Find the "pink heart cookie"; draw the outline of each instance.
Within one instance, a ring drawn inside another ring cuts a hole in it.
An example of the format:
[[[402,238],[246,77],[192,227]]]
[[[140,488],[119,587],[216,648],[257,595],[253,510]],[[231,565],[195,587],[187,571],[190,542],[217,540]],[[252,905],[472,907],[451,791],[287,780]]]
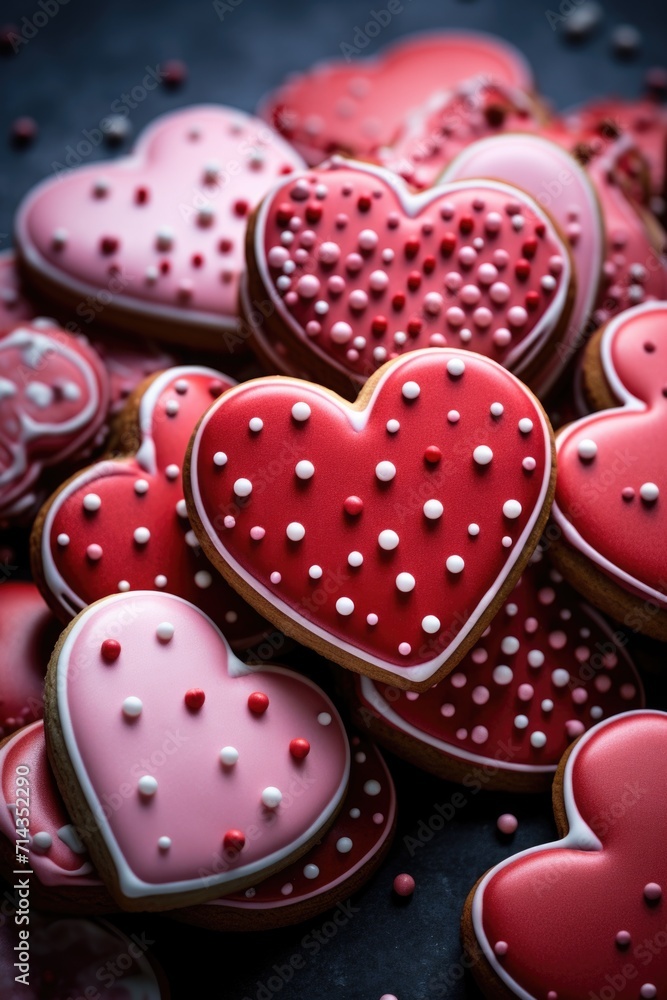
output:
[[[237,110],[221,106],[209,105],[186,108],[158,118],[143,134],[131,156],[116,162],[83,167],[55,180],[46,180],[28,195],[17,212],[16,235],[21,262],[35,286],[54,301],[79,310],[103,306],[104,324],[134,329],[166,340],[235,352],[243,346],[243,337],[233,333],[237,324],[237,300],[247,216],[279,177],[303,166],[297,154],[265,124]]]
[[[346,793],[350,750],[343,725],[331,701],[312,681],[279,667],[248,668],[237,659],[212,621],[194,606],[173,595],[142,591],[108,598],[83,611],[67,629],[48,669],[46,719],[49,753],[68,811],[87,842],[94,864],[118,903],[126,909],[168,909],[235,891],[268,876],[307,851],[333,820]]]
[[[115,453],[78,473],[62,486],[43,507],[33,529],[34,575],[53,609],[64,622],[96,600],[119,591],[165,589],[195,603],[224,629],[227,639],[239,650],[260,641],[268,626],[216,572],[203,555],[190,528],[185,507],[181,474],[188,443],[199,419],[219,394],[236,383],[216,370],[197,366],[171,368],[146,383],[129,405],[118,434]]]
[[[573,740],[606,716],[645,706],[641,681],[623,645],[628,639],[615,633],[605,620],[577,595],[537,552],[498,615],[455,672],[424,693],[402,692],[392,685],[379,685],[366,677],[354,678],[354,699],[357,718],[375,737],[397,754],[446,779],[462,781],[469,787],[532,791],[549,788],[561,756]]]
[[[627,999],[662,997],[667,988],[666,913],[667,864],[664,849],[667,809],[664,782],[664,762],[667,751],[667,714],[649,710],[628,713],[602,722],[582,737],[562,763],[554,789],[554,808],[561,841],[531,848],[502,862],[482,877],[468,898],[462,921],[467,952],[475,957],[470,966],[486,996],[534,1000],[576,1000],[593,997]]]
[[[0,739],[43,716],[43,685],[48,661],[61,629],[34,584],[23,581],[5,580],[2,585],[0,601],[0,727]]]
[[[548,216],[532,198],[512,186],[488,179],[449,183],[416,195],[391,171],[337,158],[328,165],[296,176],[275,188],[261,205],[248,235],[248,277],[245,309],[261,356],[265,339],[282,341],[287,349],[283,371],[297,370],[350,397],[385,360],[422,347],[461,347],[487,355],[530,382],[544,364],[569,318],[576,282],[567,247]]]
[[[435,349],[411,353],[388,364],[367,383],[356,404],[349,404],[320,386],[276,376],[241,384],[222,396],[204,417],[194,438],[184,481],[192,524],[207,554],[238,591],[286,632],[346,667],[401,686],[423,690],[452,668],[490,621],[536,545],[550,502],[553,478],[551,429],[540,405],[522,383],[495,362],[474,353]]]
[[[45,470],[82,456],[92,446],[106,419],[109,401],[108,377],[98,356],[86,343],[67,334],[53,320],[37,319],[0,334],[0,516],[0,524],[29,518],[40,501]]]
[[[664,543],[666,527],[667,469],[662,445],[667,428],[667,342],[665,338],[667,303],[647,303],[623,313],[608,323],[590,344],[586,358],[588,378],[598,397],[598,406],[610,407],[576,421],[561,431],[557,438],[559,473],[553,515],[558,531],[553,554],[559,566],[588,599],[633,629],[667,640],[667,557]]]
[[[605,230],[600,207],[593,185],[586,172],[568,152],[549,140],[534,134],[489,138],[470,144],[449,166],[441,179],[448,182],[479,177],[496,177],[525,190],[552,215],[568,242],[577,277],[575,301],[567,327],[536,379],[536,390],[542,397],[549,391],[567,366],[571,364],[586,338],[591,316],[596,305],[605,255]]]
[[[348,60],[320,64],[302,74],[294,75],[263,102],[259,113],[283,134],[301,153],[309,164],[315,165],[332,153],[339,152],[364,159],[372,158],[380,147],[389,145],[401,129],[408,112],[423,105],[433,93],[445,91],[473,78],[492,80],[528,91],[532,89],[532,73],[523,56],[506,42],[473,32],[432,32],[403,40],[386,49],[376,59],[359,59],[362,50],[353,43],[346,54]]]
[[[255,931],[298,923],[324,912],[336,903],[351,896],[380,866],[392,842],[396,817],[396,795],[391,775],[379,751],[370,743],[355,736],[351,738],[352,754],[349,785],[345,801],[335,822],[319,843],[297,862],[253,887],[212,901],[201,906],[174,911],[174,917],[202,926],[225,931]]]

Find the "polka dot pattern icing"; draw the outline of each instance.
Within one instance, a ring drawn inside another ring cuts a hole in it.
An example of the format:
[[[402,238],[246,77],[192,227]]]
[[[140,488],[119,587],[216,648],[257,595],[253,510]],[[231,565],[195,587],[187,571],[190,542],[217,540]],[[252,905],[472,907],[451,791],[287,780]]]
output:
[[[20,257],[37,288],[74,306],[88,295],[112,294],[104,313],[105,323],[123,327],[130,321],[137,330],[191,346],[194,342],[220,350],[222,329],[233,330],[237,317],[238,281],[243,268],[245,230],[249,214],[279,177],[302,166],[301,157],[264,123],[237,110],[220,106],[193,106],[160,117],[143,133],[132,155],[112,164],[87,166],[36,187],[19,207],[16,233]],[[228,350],[240,344],[235,340],[226,344]]]
[[[459,181],[416,195],[391,171],[334,157],[330,164],[290,178],[267,197],[258,212],[249,251],[248,296],[251,301],[271,300],[275,311],[266,319],[248,315],[260,354],[265,336],[283,341],[294,364],[343,394],[360,385],[386,360],[422,347],[462,347],[489,356],[525,379],[569,317],[574,287],[569,252],[548,216],[532,198],[510,185],[494,181]],[[288,259],[280,263],[274,250],[283,247]],[[309,293],[304,294],[301,282],[309,278]],[[540,281],[547,274],[554,280],[546,286]]]
[[[175,367],[149,381],[138,399],[130,402],[121,445],[133,449],[127,457],[102,459],[67,482],[43,510],[33,534],[41,563],[38,578],[47,599],[65,621],[92,602],[119,591],[155,589],[173,592],[198,605],[218,623],[233,646],[243,648],[262,637],[267,624],[220,577],[206,560],[191,529],[183,496],[182,471],[189,438],[201,415],[222,391],[234,384],[228,377],[208,367]]]
[[[261,881],[262,876],[302,855],[330,824],[344,799],[349,771],[349,744],[339,716],[327,696],[312,682],[280,667],[248,668],[237,659],[212,621],[193,605],[173,595],[142,591],[107,598],[81,613],[68,629],[50,665],[46,721],[50,738],[58,749],[53,762],[72,820],[89,832],[87,840],[92,860],[120,904],[127,909],[171,909],[176,902],[196,902]],[[101,641],[117,634],[121,651],[111,664],[102,656]],[[268,709],[260,715],[248,711],[248,697],[258,690],[268,698]],[[196,712],[187,706],[184,695],[195,687],[205,693],[205,702]],[[295,736],[308,741],[311,749],[305,758],[297,759],[288,750]],[[143,704],[139,718],[126,718],[122,709],[130,695]],[[119,788],[124,790],[122,808],[112,811],[102,807]],[[263,790],[278,791],[269,808],[263,803]],[[317,721],[323,711],[331,718],[327,727]],[[231,748],[239,754],[232,764]]]
[[[80,458],[91,448],[106,419],[109,401],[109,381],[100,358],[85,342],[66,333],[52,320],[39,318],[13,328],[0,335],[0,424],[3,432],[0,441],[0,525],[29,519],[42,499],[45,486],[45,471],[65,461]]]
[[[590,377],[599,387],[600,405],[619,405],[583,417],[562,430],[558,435],[559,479],[552,516],[562,532],[562,540],[554,552],[564,572],[585,587],[584,594],[620,619],[637,604],[637,629],[667,638],[667,558],[665,554],[665,512],[663,496],[667,496],[667,468],[660,445],[667,426],[667,347],[664,336],[667,307],[664,303],[645,303],[612,320],[591,342],[585,360]],[[646,601],[656,608],[650,615],[640,613]],[[587,588],[586,579],[594,579]]]
[[[667,714],[648,711],[630,712],[602,722],[585,734],[562,764],[555,783],[554,808],[561,841],[534,847],[503,861],[484,876],[469,896],[464,910],[463,933],[467,947],[481,948],[482,957],[472,970],[487,991],[492,985],[522,1000],[575,1000],[613,987],[617,998],[660,996],[667,987],[667,956],[658,943],[665,935],[665,914],[661,891],[667,883],[667,869],[663,847],[667,810],[662,763],[667,751]]]
[[[346,667],[406,686],[425,687],[450,670],[486,624],[529,556],[549,501],[552,477],[550,428],[541,407],[524,386],[497,363],[477,355],[434,349],[410,354],[387,365],[367,385],[354,406],[313,384],[271,377],[240,385],[226,393],[207,413],[193,440],[187,487],[192,523],[210,558],[247,599],[288,632]],[[472,455],[481,443],[502,459],[479,465]],[[246,426],[249,413],[261,415],[265,426],[261,434],[251,438]],[[311,461],[315,475],[304,481],[293,473],[297,461]],[[295,542],[286,535],[286,527],[295,521],[304,527],[305,535]],[[305,420],[294,420],[294,406],[306,403],[310,416]],[[228,461],[220,468],[213,459],[224,440]],[[490,414],[490,403],[501,398],[505,409],[499,419]],[[415,399],[404,396],[403,385],[414,382],[421,388]],[[240,476],[253,488],[240,497],[234,490]],[[250,529],[260,523],[266,530],[259,543],[253,539]],[[534,426],[528,434],[519,431],[519,421],[529,416]],[[379,463],[396,471],[389,478],[378,478]],[[445,415],[455,405],[461,419],[452,424]],[[536,459],[531,472],[521,465],[526,454]],[[401,424],[396,434],[386,428],[392,418]],[[463,613],[466,627],[453,625]],[[477,532],[468,531],[474,514]]]
[[[483,786],[513,790],[536,790],[549,787],[560,758],[574,739],[605,717],[644,707],[642,684],[625,649],[614,641],[614,630],[564,582],[560,574],[536,553],[520,580],[480,640],[466,655],[455,672],[416,698],[389,685],[380,685],[367,678],[355,678],[354,709],[377,739],[399,755],[444,778],[458,780],[480,768],[486,768]]]

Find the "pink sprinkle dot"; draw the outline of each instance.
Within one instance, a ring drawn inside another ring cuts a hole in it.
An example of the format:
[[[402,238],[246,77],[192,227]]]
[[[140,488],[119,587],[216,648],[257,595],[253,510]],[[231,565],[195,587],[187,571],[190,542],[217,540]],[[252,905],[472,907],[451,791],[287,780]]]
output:
[[[413,877],[406,873],[401,873],[394,878],[393,885],[394,892],[399,896],[404,897],[408,897],[412,895],[415,889],[415,881]]]
[[[643,985],[640,990],[640,997],[644,1000],[653,1000],[657,995],[657,989],[655,985],[647,983]]]
[[[228,514],[224,519],[223,523],[224,523],[225,528],[231,529],[235,527],[236,522],[234,517]]]
[[[410,644],[406,642],[399,643],[398,652],[403,656],[408,656],[411,652],[411,648]]]
[[[547,994],[547,1000],[558,1000],[558,995],[556,991],[550,990]]]
[[[455,706],[450,703],[445,703],[440,707],[440,712],[443,717],[448,718],[452,717],[455,713]]]
[[[528,702],[533,698],[534,694],[534,689],[532,685],[525,683],[520,685],[517,691],[518,698],[522,701]]]
[[[98,544],[92,544],[87,547],[86,551],[88,558],[92,561],[98,561],[102,556],[103,552],[102,547]]]
[[[494,945],[494,952],[497,957],[502,957],[506,955],[508,951],[508,945],[506,941],[498,940]]]
[[[625,930],[622,930],[617,933],[616,938],[616,943],[619,948],[624,948],[628,947],[631,941],[631,936],[629,932]]]
[[[375,825],[381,825],[384,821],[384,815],[379,812],[373,814],[372,820]]]
[[[550,634],[548,639],[550,647],[557,650],[563,648],[567,642],[567,635],[562,631],[557,630],[551,633]]]
[[[258,541],[262,539],[265,535],[265,529],[260,526],[254,526],[250,531],[250,535],[253,540]]]
[[[580,687],[573,690],[571,695],[573,703],[578,705],[582,705],[587,701],[588,697],[588,693],[585,689]]]
[[[275,585],[279,584],[282,578],[279,572],[273,571],[270,576],[270,581]]]
[[[456,738],[460,740],[466,740],[468,734],[466,728],[459,728],[456,732]]]
[[[489,734],[487,728],[483,726],[475,726],[471,732],[471,738],[473,742],[479,745],[485,743],[488,739]]]
[[[457,689],[464,687],[467,683],[467,679],[465,674],[459,672],[452,674],[450,679],[452,686]]]
[[[654,882],[650,882],[644,888],[644,896],[647,901],[656,901],[660,899],[662,894],[662,889],[660,885]]]
[[[490,696],[488,688],[484,686],[477,686],[472,693],[472,700],[477,705],[483,705],[488,701]]]
[[[398,999],[395,995],[391,994],[383,994],[380,998],[380,1000],[398,1000]]]
[[[583,723],[579,720],[568,720],[565,725],[566,733],[569,739],[573,739],[583,734],[585,727]]]
[[[512,814],[507,813],[499,816],[497,822],[497,827],[500,832],[506,835],[512,835],[518,827],[518,819]]]

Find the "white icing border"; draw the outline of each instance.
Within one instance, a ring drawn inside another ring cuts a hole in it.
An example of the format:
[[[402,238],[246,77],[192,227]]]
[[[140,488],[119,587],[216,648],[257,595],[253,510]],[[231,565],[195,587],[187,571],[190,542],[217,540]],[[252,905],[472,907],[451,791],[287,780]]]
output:
[[[603,851],[603,845],[581,816],[572,791],[572,774],[577,757],[583,747],[606,726],[616,724],[627,718],[637,716],[659,716],[667,721],[667,713],[656,710],[644,709],[613,716],[599,723],[582,736],[570,754],[565,769],[563,779],[563,800],[569,829],[565,837],[557,841],[532,847],[509,857],[488,871],[480,881],[472,901],[472,922],[475,936],[495,975],[522,1000],[540,1000],[522,988],[506,971],[498,959],[485,933],[483,925],[483,893],[489,881],[502,869],[524,857],[556,849],[590,851]]]
[[[213,112],[220,114],[222,124],[242,121],[248,129],[259,124],[273,133],[272,140],[280,154],[293,165],[295,173],[305,167],[302,156],[265,120],[227,105],[208,103],[187,106],[158,116],[141,133],[129,155],[116,160],[104,161],[82,168],[73,168],[66,174],[97,179],[105,168],[113,171],[139,169],[146,167],[153,138],[163,129],[172,127],[178,119],[192,118],[195,125],[196,115]],[[29,219],[35,202],[58,181],[50,177],[41,181],[28,192],[17,209],[14,225],[14,233],[20,256],[27,260],[28,266],[59,288],[66,289],[66,294],[84,299],[97,296],[101,290],[99,285],[92,285],[73,277],[44,258],[30,237]],[[185,327],[192,326],[200,329],[224,332],[236,330],[240,316],[211,313],[186,306],[180,308],[141,299],[137,296],[114,294],[113,306],[115,310],[124,314],[115,321],[114,326],[120,326],[137,318],[147,316]]]
[[[605,376],[614,396],[621,401],[621,405],[612,408],[596,411],[571,423],[556,436],[557,453],[559,453],[565,441],[574,433],[599,419],[630,412],[646,412],[650,409],[647,404],[630,393],[620,379],[612,363],[612,340],[620,327],[635,321],[637,317],[649,312],[663,313],[667,323],[667,302],[647,302],[622,312],[608,323],[602,336],[600,347],[600,356]],[[577,549],[610,576],[628,587],[667,608],[667,594],[655,590],[611,562],[586,541],[557,504],[557,493],[552,506],[552,516],[561,529],[568,544]]]
[[[532,196],[521,189],[502,181],[479,179],[442,182],[421,192],[415,192],[396,174],[388,169],[364,162],[333,156],[319,167],[293,174],[272,188],[264,198],[257,213],[253,237],[253,258],[263,287],[281,320],[302,344],[307,344],[314,354],[327,366],[361,386],[367,379],[305,336],[304,330],[286,306],[284,299],[277,291],[264,248],[266,221],[278,192],[302,178],[311,177],[316,170],[325,183],[327,173],[347,169],[370,175],[385,183],[394,193],[400,206],[409,218],[413,218],[438,198],[463,190],[474,190],[478,192],[488,189],[504,194],[508,199],[525,201],[530,209],[544,224],[559,245],[563,264],[559,288],[538,323],[505,357],[502,367],[516,366],[518,375],[529,364],[534,354],[542,348],[559,323],[566,303],[572,276],[572,264],[569,250],[550,218]]]
[[[54,494],[42,526],[40,554],[44,579],[49,590],[67,612],[73,616],[86,607],[87,603],[69,584],[60,573],[52,554],[57,545],[56,539],[52,538],[54,521],[69,498],[81,488],[104,478],[121,475],[128,471],[125,465],[127,460],[135,461],[149,476],[157,473],[152,428],[155,407],[161,394],[171,382],[191,376],[201,376],[223,381],[234,387],[237,381],[219,371],[203,366],[190,365],[170,368],[156,376],[141,397],[137,420],[141,439],[139,448],[134,456],[122,456],[101,460],[88,467]]]
[[[204,883],[202,877],[174,882],[152,883],[145,882],[130,868],[119,846],[91,780],[78,747],[69,708],[68,693],[68,674],[69,658],[80,632],[101,609],[95,603],[75,620],[61,648],[55,667],[56,700],[60,732],[81,792],[91,812],[115,868],[121,893],[128,899],[137,899],[202,890]],[[350,747],[346,732],[338,711],[325,692],[309,678],[282,667],[263,665],[259,667],[247,666],[235,656],[222,632],[212,620],[198,608],[176,595],[151,591],[136,591],[113,595],[103,600],[105,609],[113,603],[139,601],[144,597],[165,602],[175,601],[188,607],[202,618],[217,634],[226,651],[228,662],[228,676],[235,677],[250,674],[272,673],[290,677],[317,692],[344,737],[346,756],[341,782],[328,805],[311,826],[289,845],[251,863],[208,877],[208,886],[222,886],[229,881],[241,879],[279,864],[306,843],[313,840],[336,812],[347,791],[350,767]],[[86,669],[79,664],[76,670]],[[94,664],[89,664],[88,669],[94,669]]]
[[[202,500],[198,477],[200,445],[204,431],[222,403],[222,397],[209,409],[201,421],[192,443],[190,467],[190,487],[198,516],[209,540],[221,557],[246,584],[273,606],[306,630],[358,659],[364,660],[389,674],[418,682],[428,680],[455,651],[467,636],[496,595],[521,554],[542,511],[552,472],[551,442],[549,428],[540,405],[519,379],[506,369],[485,356],[447,348],[428,348],[406,354],[384,365],[384,372],[376,383],[371,397],[363,410],[356,410],[347,402],[317,384],[278,376],[269,376],[239,385],[224,394],[226,400],[259,382],[268,387],[274,382],[282,388],[289,384],[297,388],[305,386],[312,392],[320,393],[328,404],[338,406],[355,430],[362,431],[371,415],[376,397],[380,394],[387,379],[416,357],[430,355],[439,360],[450,358],[474,359],[477,363],[491,366],[522,390],[542,427],[545,465],[541,487],[526,525],[508,553],[503,569],[450,644],[437,656],[423,663],[407,667],[400,667],[368,652],[323,628],[301,615],[242,567],[228,552],[219,535],[211,523]]]

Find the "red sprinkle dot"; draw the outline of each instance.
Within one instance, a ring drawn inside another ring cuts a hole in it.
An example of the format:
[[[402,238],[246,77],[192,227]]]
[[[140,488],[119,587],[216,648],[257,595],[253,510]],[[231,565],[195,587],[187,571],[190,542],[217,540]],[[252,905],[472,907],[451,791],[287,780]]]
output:
[[[419,317],[412,317],[408,322],[407,327],[407,331],[410,336],[414,337],[418,336],[421,331],[423,326],[422,321]]]
[[[282,225],[286,225],[292,217],[293,212],[291,204],[286,202],[280,204],[277,209],[276,216],[277,222]]]
[[[545,236],[546,232],[546,227],[544,223],[541,222],[535,225],[535,234],[541,238]]]
[[[455,234],[451,232],[447,232],[443,237],[440,244],[440,249],[442,253],[447,255],[452,253],[456,245],[457,239]]]
[[[536,291],[532,290],[527,293],[525,297],[525,301],[527,309],[531,310],[535,310],[539,305],[540,300],[539,295]]]
[[[290,754],[297,759],[303,759],[310,753],[310,744],[305,738],[295,738],[290,741],[289,748]]]
[[[417,290],[420,286],[421,282],[421,273],[415,270],[410,272],[408,276],[407,282],[409,289],[413,291]]]
[[[461,232],[466,234],[471,232],[474,226],[474,219],[470,216],[463,216],[459,223],[459,228]]]
[[[171,266],[170,261],[165,259],[160,262],[160,270],[162,274],[166,274],[170,272]]]
[[[344,510],[349,514],[353,516],[360,514],[363,509],[363,502],[361,498],[357,496],[349,496],[344,502]]]
[[[248,707],[253,714],[262,715],[267,709],[269,705],[269,698],[264,692],[252,692],[248,698]]]
[[[205,699],[205,693],[202,689],[194,688],[187,691],[185,695],[185,703],[188,708],[193,711],[197,711],[203,706]]]
[[[368,211],[370,209],[372,202],[370,195],[366,194],[363,194],[358,197],[357,204],[359,211],[364,212]]]
[[[394,892],[399,896],[404,897],[408,897],[412,895],[415,889],[415,881],[413,877],[406,873],[401,873],[394,878],[393,885]]]
[[[406,298],[404,292],[397,292],[392,298],[392,306],[394,310],[398,311],[404,307]]]
[[[116,237],[108,236],[103,236],[100,241],[100,249],[103,254],[108,255],[112,254],[118,249],[119,243],[118,239]]]
[[[223,238],[219,240],[218,247],[218,251],[223,254],[228,253],[231,251],[233,245],[231,239],[227,238]]]
[[[373,318],[371,325],[372,332],[377,335],[381,335],[386,331],[388,324],[387,318],[381,315],[378,315]]]
[[[168,88],[176,88],[182,85],[185,81],[187,77],[187,67],[183,61],[176,59],[172,59],[164,63],[161,68],[161,79],[164,86]]]
[[[135,204],[142,205],[147,203],[149,198],[149,190],[145,187],[138,187],[135,192]]]
[[[11,124],[11,139],[15,146],[24,147],[30,144],[35,138],[38,131],[38,127],[36,121],[29,117],[19,117]]]
[[[119,657],[121,650],[121,645],[119,641],[115,639],[105,639],[101,645],[101,654],[103,659],[108,663],[115,662]]]
[[[520,258],[515,265],[515,275],[521,280],[527,279],[530,274],[531,268],[529,261],[524,258]]]
[[[420,242],[418,238],[413,236],[407,239],[405,245],[405,252],[406,256],[410,258],[414,257],[418,253],[420,246]]]
[[[238,217],[242,217],[246,216],[249,210],[249,206],[248,202],[243,199],[238,199],[234,204],[233,208],[234,212]]]
[[[204,260],[202,253],[194,253],[191,259],[192,266],[196,268],[200,268],[203,264]]]
[[[436,264],[436,258],[432,255],[428,255],[424,258],[423,265],[423,269],[426,274],[430,274],[434,271]]]
[[[245,845],[246,840],[243,832],[237,829],[230,829],[225,834],[223,840],[223,844],[225,851],[232,853],[239,853]]]
[[[317,202],[309,203],[306,207],[305,215],[308,222],[313,223],[317,222],[321,219],[322,213],[322,206]]]
[[[530,258],[534,257],[538,247],[538,242],[536,237],[531,237],[524,241],[522,249],[523,254],[525,258]]]
[[[424,456],[425,461],[430,464],[435,464],[439,463],[442,457],[441,449],[434,445],[432,446],[428,446],[425,451]]]

